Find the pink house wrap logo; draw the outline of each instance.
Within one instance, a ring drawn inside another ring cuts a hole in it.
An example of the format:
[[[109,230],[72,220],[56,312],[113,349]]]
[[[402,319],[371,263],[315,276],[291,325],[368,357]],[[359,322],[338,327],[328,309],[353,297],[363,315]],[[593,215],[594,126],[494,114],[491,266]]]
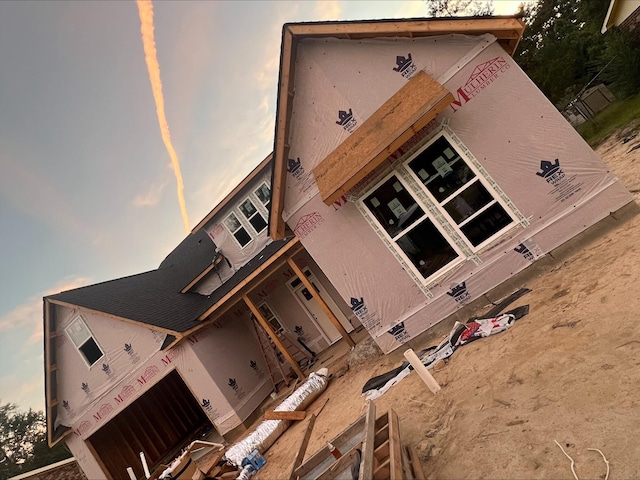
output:
[[[84,420],[86,421],[81,422],[77,429],[74,430],[74,434],[77,436],[81,436],[87,432],[92,428],[92,424],[88,421]]]
[[[137,379],[138,384],[143,385],[145,384],[159,372],[159,370],[157,366],[153,365],[146,368],[142,375]]]
[[[113,411],[113,406],[110,404],[103,404],[100,408],[93,416],[94,420],[97,422],[101,421]]]
[[[132,385],[125,385],[121,390],[119,394],[114,397],[116,404],[120,404],[122,403],[127,399],[133,396],[135,389]]]
[[[296,236],[301,239],[305,237],[315,230],[318,226],[324,222],[324,219],[319,212],[311,212],[313,213],[301,216],[293,230]]]
[[[494,81],[503,72],[511,67],[503,57],[497,57],[486,62],[480,64],[475,67],[471,75],[465,84],[456,91],[456,99],[450,104],[454,113],[463,105],[467,103]]]

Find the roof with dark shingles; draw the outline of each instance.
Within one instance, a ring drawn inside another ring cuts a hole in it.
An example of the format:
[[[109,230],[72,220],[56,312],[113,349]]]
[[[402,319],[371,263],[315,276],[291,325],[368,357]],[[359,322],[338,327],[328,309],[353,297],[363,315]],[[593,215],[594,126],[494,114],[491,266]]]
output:
[[[181,288],[186,284],[184,280],[191,271],[197,271],[194,277],[203,270],[202,265],[191,267],[190,259],[202,261],[207,256],[201,255],[199,248],[193,245],[188,237],[163,261],[159,269],[50,295],[44,298],[64,302],[143,323],[152,327],[158,327],[181,333],[202,324],[197,318],[275,254],[290,241],[292,237],[271,243],[209,296],[201,295],[197,293],[180,293]],[[198,242],[197,235],[193,235],[193,241]],[[214,244],[208,239],[209,245]]]

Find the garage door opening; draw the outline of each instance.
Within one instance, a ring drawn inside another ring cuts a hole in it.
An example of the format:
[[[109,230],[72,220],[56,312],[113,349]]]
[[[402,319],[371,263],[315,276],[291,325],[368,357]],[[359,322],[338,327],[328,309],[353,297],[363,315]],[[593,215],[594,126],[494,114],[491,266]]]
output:
[[[112,480],[128,479],[126,468],[131,466],[138,478],[144,478],[139,453],[143,451],[151,470],[174,458],[183,446],[202,432],[213,428],[211,423],[179,374],[175,370],[167,375],[143,395],[92,435],[88,438],[88,442],[105,472]]]

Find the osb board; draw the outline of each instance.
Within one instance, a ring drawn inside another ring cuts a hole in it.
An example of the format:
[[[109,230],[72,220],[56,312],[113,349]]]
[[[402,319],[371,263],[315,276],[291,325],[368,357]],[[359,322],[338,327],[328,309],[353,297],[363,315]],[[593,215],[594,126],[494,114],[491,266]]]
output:
[[[312,170],[323,200],[329,206],[341,195],[346,192],[380,164],[415,132],[424,126],[453,101],[453,97],[448,90],[423,71],[418,71],[411,80],[390,98],[349,137]]]

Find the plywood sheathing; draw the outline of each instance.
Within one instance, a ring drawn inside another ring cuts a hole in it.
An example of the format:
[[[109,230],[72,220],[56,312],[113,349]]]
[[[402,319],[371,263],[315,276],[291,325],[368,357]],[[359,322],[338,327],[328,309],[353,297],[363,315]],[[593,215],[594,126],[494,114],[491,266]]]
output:
[[[288,24],[282,28],[282,45],[280,53],[280,76],[278,80],[278,92],[273,169],[271,180],[271,209],[269,213],[269,234],[273,240],[279,240],[285,237],[286,225],[282,217],[289,150],[289,129],[293,104],[295,81],[295,66],[298,42],[307,38],[331,37],[335,38],[354,39],[390,37],[401,37],[414,38],[452,34],[473,35],[492,34],[509,55],[513,55],[524,32],[524,22],[519,18],[513,16],[509,17],[438,19],[392,20],[371,20],[351,22],[316,22]]]
[[[330,206],[387,159],[392,154],[432,120],[454,100],[453,95],[434,79],[423,71],[419,71],[397,92],[390,98],[353,133],[319,164],[313,170],[323,202]]]

